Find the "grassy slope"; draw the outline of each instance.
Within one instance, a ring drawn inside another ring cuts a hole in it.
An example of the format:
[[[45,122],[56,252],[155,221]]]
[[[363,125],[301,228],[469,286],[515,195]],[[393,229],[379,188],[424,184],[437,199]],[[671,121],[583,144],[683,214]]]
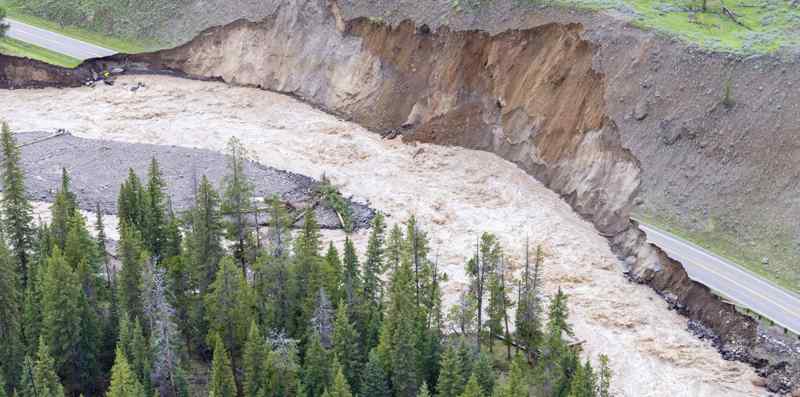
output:
[[[76,67],[80,62],[80,60],[33,45],[24,42],[9,38],[2,38],[0,41],[0,53],[14,56],[30,58],[60,66],[69,67]]]
[[[755,241],[750,244],[741,244],[738,237],[730,233],[723,232],[712,224],[705,225],[697,230],[693,230],[684,226],[680,222],[651,214],[637,213],[635,216],[645,222],[693,243],[750,271],[788,290],[800,293],[800,285],[793,252],[793,236],[776,231],[771,231],[771,235],[759,241]],[[769,263],[762,263],[763,252],[770,252]]]
[[[62,26],[57,23],[34,16],[25,14],[9,4],[8,0],[0,0],[0,6],[4,7],[7,11],[8,17],[27,24],[62,34],[79,40],[123,53],[131,53],[144,52],[153,47],[153,43],[149,43],[138,41],[107,36],[103,34],[76,27],[68,26]]]
[[[738,15],[738,20],[746,26],[740,26],[730,18],[722,14],[720,0],[708,0],[707,13],[700,12],[701,0],[552,0],[556,5],[596,10],[615,10],[625,15],[631,16],[634,25],[641,28],[654,30],[712,50],[745,54],[759,54],[770,53],[782,48],[800,48],[800,7],[790,7],[790,0],[725,0],[724,5]],[[531,0],[539,2],[550,0]]]

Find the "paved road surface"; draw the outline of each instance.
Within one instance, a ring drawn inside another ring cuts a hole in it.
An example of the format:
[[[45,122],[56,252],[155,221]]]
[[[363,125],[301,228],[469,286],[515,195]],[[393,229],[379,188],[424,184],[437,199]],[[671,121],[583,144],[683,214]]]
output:
[[[11,26],[7,34],[9,37],[45,48],[50,50],[82,60],[115,54],[117,52],[78,40],[56,33],[7,18],[4,21]]]
[[[800,335],[800,296],[785,290],[741,268],[735,264],[712,254],[705,250],[695,245],[666,232],[644,224],[640,224],[640,228],[647,234],[649,241],[664,250],[669,256],[683,264],[691,278],[719,292],[731,300],[760,314],[772,320],[778,324]]]

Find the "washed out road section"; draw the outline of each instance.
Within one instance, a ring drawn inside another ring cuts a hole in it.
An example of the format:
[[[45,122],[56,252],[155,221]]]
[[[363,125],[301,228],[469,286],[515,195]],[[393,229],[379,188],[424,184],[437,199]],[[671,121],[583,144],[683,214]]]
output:
[[[691,278],[718,292],[735,303],[750,309],[768,318],[783,327],[787,328],[796,334],[800,334],[800,296],[785,290],[748,271],[744,270],[737,265],[678,237],[650,225],[640,224],[641,229],[646,233],[649,241],[664,250],[670,257],[681,262]]]
[[[88,43],[57,33],[8,18],[4,21],[9,25],[9,29],[7,33],[8,37],[41,47],[59,53],[82,60],[107,56],[115,54],[115,51]]]

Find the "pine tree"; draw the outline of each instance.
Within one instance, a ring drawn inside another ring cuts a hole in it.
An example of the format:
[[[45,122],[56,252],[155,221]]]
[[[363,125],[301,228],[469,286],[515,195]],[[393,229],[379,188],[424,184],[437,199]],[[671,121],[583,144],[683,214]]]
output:
[[[267,372],[269,376],[270,393],[268,395],[272,397],[306,396],[307,394],[301,386],[303,385],[301,376],[296,341],[288,338],[283,334],[279,333],[274,333],[270,338],[270,343],[272,350],[268,355]]]
[[[496,388],[494,395],[500,397],[529,397],[529,381],[526,372],[528,365],[526,361],[518,354],[512,362],[510,373],[506,382]]]
[[[224,253],[222,246],[222,224],[219,206],[219,197],[207,178],[203,175],[198,190],[195,206],[191,213],[191,230],[187,237],[188,253],[190,257],[189,262],[201,295],[204,294],[213,281],[219,267],[219,263]]]
[[[437,386],[437,397],[456,397],[460,396],[464,389],[464,384],[466,380],[463,371],[464,364],[455,346],[451,345],[445,351],[442,357],[441,368],[439,375],[439,380]]]
[[[269,208],[269,217],[270,227],[267,233],[268,248],[269,252],[272,257],[280,257],[288,254],[288,248],[291,244],[291,236],[290,229],[294,221],[289,215],[285,205],[278,195],[272,195],[274,196],[265,198],[265,203]]]
[[[101,337],[100,333],[101,328],[97,311],[84,292],[79,295],[78,305],[80,313],[80,325],[78,346],[74,361],[69,364],[69,375],[64,377],[65,384],[69,390],[79,390],[88,395],[96,395],[98,391],[97,381],[100,377],[100,368],[98,360]]]
[[[431,397],[431,393],[428,386],[427,382],[423,382],[417,395],[417,397]]]
[[[351,389],[343,373],[342,368],[339,368],[334,378],[332,386],[328,392],[327,390],[324,394],[330,397],[353,397]]]
[[[387,377],[379,358],[377,351],[374,348],[369,354],[369,359],[363,371],[360,386],[360,396],[389,396],[390,392],[387,380]]]
[[[419,339],[418,328],[419,313],[415,298],[415,286],[414,277],[409,260],[402,260],[400,266],[393,276],[392,283],[391,300],[388,313],[381,334],[380,351],[388,352],[388,365],[395,396],[413,396],[417,393],[420,382],[419,376],[420,370],[420,364],[418,346]]]
[[[403,252],[403,235],[399,225],[394,225],[389,235],[386,245],[386,249],[385,253],[386,257],[386,270],[391,274],[395,273],[400,266]]]
[[[76,367],[79,363],[82,338],[82,291],[77,275],[69,266],[58,248],[55,248],[52,256],[47,264],[42,289],[42,310],[43,314],[42,331],[43,341],[52,348],[51,352],[56,361],[55,368],[64,379],[74,385],[80,376],[81,369]]]
[[[587,360],[584,366],[577,365],[571,380],[569,396],[572,397],[594,397],[596,390],[595,374],[589,360]]]
[[[26,355],[23,361],[20,377],[12,396],[17,397],[37,397],[38,393],[34,386],[34,381],[33,376],[35,365],[31,355]]]
[[[481,388],[484,395],[488,396],[492,395],[496,380],[495,369],[491,357],[485,353],[481,352],[479,355],[473,367],[473,374]]]
[[[295,242],[294,247],[295,254],[292,266],[289,289],[293,320],[288,328],[289,334],[295,337],[301,337],[304,330],[316,309],[317,295],[320,288],[321,278],[320,271],[322,260],[320,256],[320,235],[319,226],[312,211],[305,211],[303,227]]]
[[[124,311],[120,317],[119,332],[119,345],[125,354],[131,368],[142,383],[144,391],[150,390],[150,377],[152,365],[152,356],[149,342],[144,333],[141,323],[137,317],[132,322]]]
[[[121,308],[132,318],[144,318],[142,294],[141,292],[142,280],[142,276],[145,264],[149,261],[149,254],[144,250],[139,232],[132,227],[124,224],[120,225],[121,236],[119,246],[119,254],[121,258],[122,266],[119,276],[119,284],[118,288],[120,296]]]
[[[420,376],[421,371],[420,354],[418,349],[420,312],[416,303],[416,288],[410,255],[402,255],[397,268],[392,274],[390,296],[387,313],[382,325],[378,349],[383,365],[388,371],[395,395],[406,397],[415,396],[421,383]],[[393,232],[395,239],[398,234]],[[400,228],[394,228],[398,233]]]
[[[178,368],[175,375],[174,388],[176,391],[174,395],[177,397],[190,397],[189,388],[189,382],[186,375],[185,370]]]
[[[13,134],[6,123],[2,123],[0,138],[3,156],[2,163],[2,183],[3,187],[2,200],[2,226],[11,247],[21,279],[21,285],[24,289],[27,284],[28,267],[30,263],[30,251],[32,247],[32,206],[25,196],[24,172],[21,167],[21,159],[20,152]]]
[[[569,313],[567,303],[567,295],[559,288],[557,293],[551,302],[549,309],[548,325],[548,329],[551,333],[560,335],[563,333],[571,336],[573,333],[571,327],[568,323],[567,320]]]
[[[42,325],[42,292],[43,280],[50,257],[55,243],[49,228],[43,221],[37,229],[32,259],[33,265],[29,267],[28,284],[24,292],[22,315],[23,320],[22,333],[22,338],[25,349],[24,355],[35,356]],[[0,244],[0,251],[5,246]]]
[[[542,288],[541,281],[541,275],[543,263],[543,255],[541,246],[537,247],[534,265],[531,270],[529,254],[529,246],[526,240],[525,253],[525,264],[523,274],[523,279],[518,289],[518,304],[515,323],[517,339],[526,352],[529,362],[532,362],[534,358],[538,356],[538,350],[543,340],[542,323],[543,323],[541,301],[539,295]]]
[[[234,378],[233,368],[231,364],[231,359],[221,338],[216,338],[215,349],[214,347],[210,381],[209,384],[209,397],[236,397],[237,393],[236,384]]]
[[[119,331],[120,313],[115,289],[111,288],[107,297],[107,311],[98,313],[98,325],[100,333],[100,340],[97,347],[98,355],[98,367],[101,377],[109,374],[114,363],[116,346],[119,344]],[[97,385],[102,387],[103,385]]]
[[[180,221],[171,208],[171,201],[168,200],[169,206],[168,208],[166,225],[164,231],[164,238],[162,250],[162,257],[166,260],[177,257],[180,257],[182,253],[182,243],[183,241],[180,227],[181,225]]]
[[[385,228],[384,218],[381,213],[377,213],[373,219],[372,226],[367,246],[366,259],[364,263],[364,288],[363,286],[365,300],[371,305],[378,306],[381,304],[382,293],[382,282],[380,278],[384,268],[384,260]]]
[[[595,375],[593,370],[588,359],[583,367],[578,363],[571,374],[571,377],[569,387],[569,391],[566,395],[569,397],[594,397],[596,392]]]
[[[488,291],[489,277],[497,265],[500,255],[501,250],[495,236],[490,233],[484,233],[481,237],[479,243],[476,247],[476,255],[467,263],[467,269],[471,280],[470,291],[477,303],[476,313],[477,317],[476,347],[480,352],[481,346],[481,336],[484,325],[483,321],[484,303],[485,295]],[[490,347],[494,344],[490,342]]]
[[[264,199],[269,208],[268,215],[269,227],[266,233],[267,237],[265,249],[257,259],[253,269],[253,283],[259,322],[263,329],[287,329],[294,320],[290,315],[291,311],[290,305],[289,274],[290,260],[288,247],[291,243],[290,225],[293,220],[289,219],[288,213],[284,204],[275,196]]]
[[[406,223],[406,239],[404,245],[404,249],[407,260],[411,262],[415,289],[416,304],[419,306],[423,300],[422,296],[424,288],[423,281],[426,277],[427,256],[429,251],[427,235],[419,229],[416,218],[413,214]]]
[[[237,268],[232,257],[224,257],[220,264],[220,268],[208,294],[205,298],[206,315],[209,326],[209,335],[218,337],[229,351],[233,360],[240,356],[246,338],[251,317],[252,302],[250,289],[243,275]]]
[[[245,396],[254,396],[267,395],[270,389],[269,381],[270,377],[268,365],[269,348],[255,321],[252,321],[248,335],[247,341],[244,347],[242,369],[243,367],[243,383],[242,381],[243,392]]]
[[[341,286],[342,284],[342,265],[338,251],[335,247],[331,241],[324,258],[322,270],[321,272],[322,284],[326,292],[329,294],[332,301],[338,303],[344,296]]]
[[[111,373],[111,379],[107,397],[146,397],[144,389],[141,383],[138,379],[136,375],[132,370],[125,355],[120,347],[116,348],[116,356]]]
[[[184,264],[190,275],[189,291],[197,291],[197,294],[189,295],[192,299],[187,302],[187,311],[190,324],[185,328],[189,331],[187,335],[193,348],[201,352],[206,350],[205,341],[208,331],[208,325],[206,321],[206,308],[203,303],[203,298],[207,293],[219,269],[220,260],[224,254],[222,243],[223,228],[219,208],[219,198],[207,178],[203,176],[199,185],[195,200],[195,206],[189,213],[189,228],[186,238],[186,246]]]
[[[438,257],[435,262],[426,262],[426,278],[423,282],[423,295],[421,315],[420,325],[422,337],[420,349],[422,364],[422,375],[424,380],[431,384],[435,384],[438,377],[442,348],[442,342],[443,336],[442,332],[443,324],[441,280],[446,280],[447,275],[438,271]]]
[[[334,353],[342,367],[347,383],[358,389],[358,377],[361,372],[361,366],[362,347],[360,341],[361,339],[359,334],[350,318],[345,303],[341,302],[337,310],[333,338]]]
[[[132,227],[141,233],[144,229],[147,210],[146,203],[146,194],[140,179],[132,168],[129,170],[127,179],[121,185],[120,192],[118,198],[118,214],[120,226],[125,225]]]
[[[551,387],[552,393],[557,396],[562,397],[567,396],[571,389],[573,379],[577,373],[583,369],[574,350],[563,347],[554,354],[546,356],[544,361],[551,361],[552,365],[547,372],[543,372],[545,376],[543,384]],[[579,383],[585,382],[585,378],[583,374],[579,374],[582,378]]]
[[[438,329],[425,329],[421,331],[419,346],[418,346],[420,361],[420,379],[424,382],[434,384],[438,378],[439,374],[442,351],[442,332]]]
[[[254,276],[253,289],[256,296],[256,307],[259,323],[265,329],[286,330],[294,320],[291,315],[289,282],[290,278],[290,259],[285,252],[277,257],[266,254],[262,255],[258,258],[254,267]]]
[[[180,363],[180,358],[178,354],[179,337],[177,324],[175,322],[175,310],[170,302],[169,292],[167,288],[166,272],[164,268],[149,262],[145,273],[143,293],[145,317],[149,326],[150,343],[152,354],[152,369],[150,377],[156,390],[163,396],[171,396],[177,393],[175,385]]]
[[[0,397],[8,397],[8,393],[7,389],[9,388],[1,372],[0,374]]]
[[[253,187],[244,172],[245,165],[248,160],[248,154],[246,148],[235,136],[228,141],[228,173],[224,179],[222,210],[231,220],[226,225],[228,239],[234,242],[233,250],[234,256],[240,264],[243,274],[246,272],[246,244],[248,235],[252,232],[245,219],[246,215],[252,208]]]
[[[460,361],[462,364],[461,378],[466,381],[473,372],[473,362],[476,361],[477,354],[481,353],[476,351],[466,338],[461,338],[457,346],[457,351],[460,358]]]
[[[385,248],[385,226],[382,213],[378,213],[373,220],[372,227],[367,247],[367,256],[364,263],[363,306],[363,317],[364,326],[362,330],[363,344],[367,351],[378,344],[383,310],[383,298],[384,290],[381,276],[384,272],[385,266],[384,252]]]
[[[318,397],[322,395],[325,389],[330,382],[331,377],[330,370],[330,355],[321,344],[320,338],[318,333],[313,333],[309,341],[303,368],[303,383],[308,397]]]
[[[4,243],[0,239],[0,342],[0,376],[10,380],[10,386],[18,378],[20,358],[24,356],[24,351],[22,343],[23,321],[19,306],[20,300],[18,270]],[[34,284],[31,280],[27,287],[32,288]]]
[[[40,338],[36,362],[33,371],[32,381],[33,395],[40,397],[63,397],[65,394],[55,369],[55,364],[53,358],[50,354],[51,350],[43,339]],[[25,394],[19,393],[20,397]]]
[[[498,253],[500,256],[491,270],[488,283],[489,299],[487,310],[489,317],[487,324],[490,333],[489,342],[490,351],[493,351],[494,340],[501,336],[505,336],[504,325],[507,325],[507,313],[506,309],[511,303],[509,298],[505,289],[505,272],[502,254]],[[510,358],[510,344],[506,344],[508,345],[507,353]]]
[[[41,329],[42,319],[41,291],[42,279],[46,265],[47,258],[41,259],[37,258],[35,265],[29,269],[28,285],[24,292],[21,316],[22,321],[21,332],[21,338],[24,351],[23,355],[31,355],[35,354]],[[12,290],[0,285],[0,297],[4,294],[10,294]],[[4,270],[0,269],[0,283],[2,283],[4,275],[12,275]],[[3,314],[0,318],[7,321],[14,318],[10,314]],[[1,302],[0,310],[13,308],[13,306],[7,306]],[[4,245],[0,244],[0,259],[3,258],[2,250]],[[0,261],[0,266],[7,263],[11,263],[8,261]],[[12,336],[4,336],[8,340],[13,340]],[[4,321],[0,319],[0,324]]]
[[[464,392],[459,397],[481,397],[485,396],[484,392],[479,384],[475,375],[472,375],[469,379],[464,389]]]
[[[166,239],[165,233],[166,223],[165,191],[166,186],[157,160],[153,156],[148,171],[148,181],[146,189],[144,190],[143,215],[142,233],[143,239],[149,252],[160,261],[163,257],[162,249]]]
[[[70,190],[70,178],[67,170],[62,168],[62,182],[61,187],[55,197],[54,203],[51,207],[52,218],[51,227],[52,236],[56,244],[63,250],[65,246],[68,232],[69,232],[69,221],[74,217],[77,212],[77,204],[75,196]]]
[[[84,293],[94,306],[96,305],[100,288],[103,284],[99,276],[100,272],[99,253],[96,251],[97,247],[97,243],[91,236],[86,225],[86,220],[80,213],[76,212],[68,222],[68,231],[66,240],[63,251],[64,257],[71,268],[76,270]]]
[[[95,211],[96,211],[95,229],[97,233],[97,254],[98,252],[100,262],[104,267],[108,289],[111,290],[113,287],[114,275],[112,274],[110,264],[108,258],[108,251],[106,243],[107,239],[103,217],[103,213],[99,202],[97,202]]]
[[[610,397],[611,395],[610,389],[611,381],[613,374],[609,366],[609,361],[608,356],[604,355],[600,355],[599,359],[600,363],[600,368],[597,375],[597,393],[596,393],[598,397]]]
[[[53,359],[50,355],[50,350],[44,341],[40,338],[39,348],[37,354],[37,360],[34,369],[33,379],[35,384],[36,394],[39,396],[48,396],[59,397],[64,396],[63,388],[57,375],[54,368],[55,364]]]
[[[345,241],[343,260],[343,274],[342,279],[345,292],[346,302],[349,308],[354,308],[358,305],[362,289],[362,279],[358,259],[353,242],[348,236]]]

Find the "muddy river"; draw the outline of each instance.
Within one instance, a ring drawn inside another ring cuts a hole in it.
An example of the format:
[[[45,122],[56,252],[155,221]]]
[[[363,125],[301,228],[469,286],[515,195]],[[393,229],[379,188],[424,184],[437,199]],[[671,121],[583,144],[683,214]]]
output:
[[[688,320],[669,310],[666,303],[647,287],[630,283],[621,274],[621,265],[601,236],[554,193],[510,163],[493,154],[451,147],[405,144],[398,139],[388,141],[352,123],[346,122],[291,98],[251,88],[232,87],[221,83],[191,81],[159,76],[133,76],[121,78],[114,87],[0,91],[0,117],[18,131],[66,129],[80,137],[130,142],[224,150],[227,139],[234,135],[244,142],[257,162],[317,178],[324,173],[346,194],[387,214],[389,223],[399,222],[416,213],[429,233],[432,250],[449,276],[446,301],[451,304],[465,285],[464,263],[474,249],[475,237],[484,230],[498,235],[511,261],[518,265],[523,254],[525,236],[546,250],[545,279],[550,292],[561,286],[570,296],[571,321],[587,355],[594,357],[605,352],[610,358],[615,375],[614,386],[620,396],[718,396],[759,395],[764,391],[751,385],[756,376],[751,368],[741,363],[724,361],[710,344],[699,340],[686,330]],[[359,246],[366,246],[366,230],[354,236]],[[340,242],[343,237],[339,232],[327,231],[326,238]],[[141,81],[147,86],[134,92],[128,88]]]

